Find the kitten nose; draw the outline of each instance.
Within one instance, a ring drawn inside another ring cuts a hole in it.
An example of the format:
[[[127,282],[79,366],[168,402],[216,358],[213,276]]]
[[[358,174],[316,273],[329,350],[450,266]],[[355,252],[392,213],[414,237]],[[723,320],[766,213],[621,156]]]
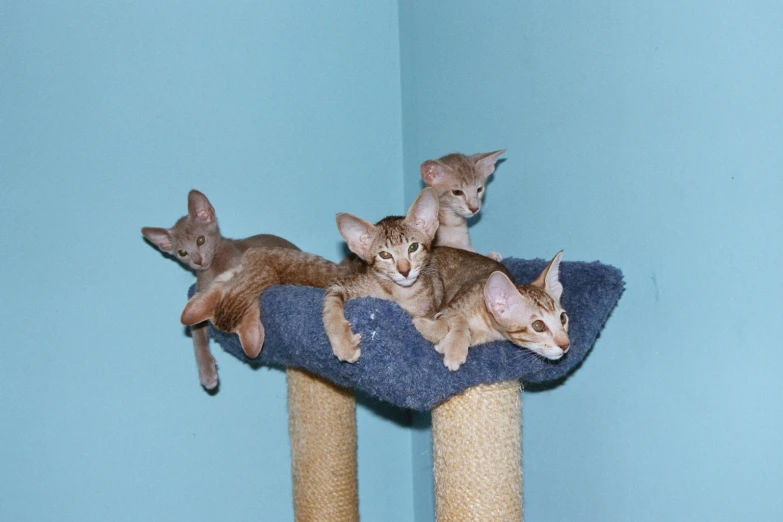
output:
[[[563,351],[565,353],[569,350],[570,346],[570,341],[566,341],[566,342],[562,344],[558,343],[558,345]]]
[[[194,264],[198,266],[201,266],[203,262],[203,260],[201,256],[194,256],[193,261]]]
[[[402,269],[398,269],[399,273],[404,277],[407,277],[410,272],[410,268],[403,270]]]
[[[479,208],[478,207],[468,206],[469,209],[474,215],[477,211],[478,213]]]

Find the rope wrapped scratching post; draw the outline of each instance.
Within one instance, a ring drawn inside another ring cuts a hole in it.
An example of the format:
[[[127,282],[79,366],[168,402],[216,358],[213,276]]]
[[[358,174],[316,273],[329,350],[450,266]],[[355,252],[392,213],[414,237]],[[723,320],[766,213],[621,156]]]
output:
[[[441,404],[432,410],[432,435],[436,518],[437,522],[496,521],[520,522],[523,518],[522,499],[521,430],[521,384],[515,380],[475,386]]]
[[[357,467],[357,446],[355,400],[352,390],[341,388],[315,375],[289,367],[287,374],[289,425],[292,461],[294,513],[296,522],[335,521],[355,522],[359,521]]]

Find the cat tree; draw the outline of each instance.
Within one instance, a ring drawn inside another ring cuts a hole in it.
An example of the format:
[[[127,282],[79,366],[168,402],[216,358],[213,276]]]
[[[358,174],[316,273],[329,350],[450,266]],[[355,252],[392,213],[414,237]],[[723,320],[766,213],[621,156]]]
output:
[[[504,341],[471,348],[467,362],[456,372],[447,371],[441,357],[415,330],[408,315],[393,302],[368,298],[347,301],[345,313],[354,331],[362,334],[362,356],[356,364],[341,363],[333,355],[321,323],[322,290],[307,287],[279,286],[270,288],[261,297],[262,316],[266,332],[265,346],[259,357],[251,361],[244,354],[236,336],[210,328],[211,334],[226,351],[247,362],[280,365],[287,367],[289,422],[292,458],[294,505],[296,521],[358,521],[355,402],[352,390],[357,389],[399,407],[432,412],[432,429],[436,516],[437,521],[522,521],[521,412],[521,382],[532,383],[550,382],[566,377],[583,361],[623,290],[622,274],[616,268],[599,263],[562,262],[559,276],[565,290],[561,302],[569,314],[571,349],[564,358],[553,363]],[[511,258],[503,261],[518,282],[530,282],[547,264],[542,260],[527,261]]]

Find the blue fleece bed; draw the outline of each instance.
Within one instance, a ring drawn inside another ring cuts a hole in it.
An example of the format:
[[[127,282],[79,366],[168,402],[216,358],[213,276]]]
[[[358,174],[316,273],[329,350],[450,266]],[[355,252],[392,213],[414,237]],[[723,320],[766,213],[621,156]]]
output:
[[[354,364],[340,362],[333,354],[322,325],[321,312],[324,289],[286,285],[270,287],[261,297],[262,320],[266,334],[264,347],[258,358],[250,359],[244,354],[237,336],[219,331],[210,325],[210,335],[226,351],[245,362],[299,368],[323,377],[338,385],[359,390],[398,407],[425,411],[474,385],[519,379],[526,384],[552,382],[563,378],[576,369],[590,350],[623,291],[624,285],[622,274],[617,268],[597,262],[564,262],[560,265],[560,279],[565,289],[561,301],[570,318],[569,334],[572,348],[559,362],[546,360],[508,342],[495,342],[471,348],[466,363],[456,372],[449,371],[432,345],[419,335],[407,314],[393,302],[370,298],[351,300],[346,303],[346,315],[354,331],[362,334],[360,359]],[[509,258],[503,261],[518,283],[529,283],[546,267],[546,261]]]

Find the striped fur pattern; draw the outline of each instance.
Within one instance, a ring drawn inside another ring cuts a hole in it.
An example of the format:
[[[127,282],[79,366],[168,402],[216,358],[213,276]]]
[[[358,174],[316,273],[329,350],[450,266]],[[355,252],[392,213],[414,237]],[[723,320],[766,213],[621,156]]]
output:
[[[475,251],[471,243],[468,231],[467,220],[477,214],[481,210],[486,189],[487,179],[494,171],[497,160],[505,151],[498,151],[468,155],[457,153],[448,154],[436,160],[426,160],[420,167],[421,176],[424,183],[436,190],[439,200],[439,220],[440,226],[434,241],[435,246],[447,246],[471,251]],[[495,252],[490,252],[489,256],[500,262],[501,256]]]
[[[360,356],[360,335],[353,332],[344,314],[345,301],[352,298],[369,297],[392,300],[413,316],[432,316],[442,300],[443,290],[437,271],[430,266],[431,244],[438,226],[438,200],[434,189],[426,188],[417,197],[405,217],[386,217],[374,225],[360,218],[347,214],[338,214],[337,225],[350,250],[364,262],[361,270],[336,280],[326,290],[323,309],[323,323],[334,354],[342,361],[355,362]]]
[[[218,275],[237,266],[243,253],[251,247],[272,247],[299,250],[296,246],[284,239],[274,235],[262,234],[238,240],[224,238],[220,232],[214,208],[206,196],[198,190],[191,190],[188,195],[188,214],[179,219],[172,228],[145,227],[141,229],[143,236],[160,250],[173,257],[188,269],[196,273],[196,287],[198,291],[205,290]],[[201,384],[208,391],[216,389],[219,381],[216,363],[209,346],[207,323],[204,322],[191,327],[195,355]]]
[[[189,300],[181,315],[181,323],[188,325],[210,320],[219,330],[238,333],[244,352],[250,357],[256,357],[262,349],[265,335],[260,316],[259,297],[268,287],[278,284],[291,284],[323,288],[339,275],[345,273],[347,269],[316,255],[296,250],[277,248],[255,248],[245,251],[239,266],[217,278],[206,290],[198,293]]]
[[[485,277],[470,282],[461,288],[442,310],[431,319],[426,317],[414,318],[414,324],[421,335],[434,344],[437,351],[444,355],[444,364],[454,372],[467,360],[469,347],[497,340],[507,340],[548,359],[557,360],[564,356],[570,345],[568,334],[568,315],[559,302],[563,289],[559,279],[559,266],[563,252],[559,252],[536,279],[530,285],[514,285],[507,272],[496,271]]]

